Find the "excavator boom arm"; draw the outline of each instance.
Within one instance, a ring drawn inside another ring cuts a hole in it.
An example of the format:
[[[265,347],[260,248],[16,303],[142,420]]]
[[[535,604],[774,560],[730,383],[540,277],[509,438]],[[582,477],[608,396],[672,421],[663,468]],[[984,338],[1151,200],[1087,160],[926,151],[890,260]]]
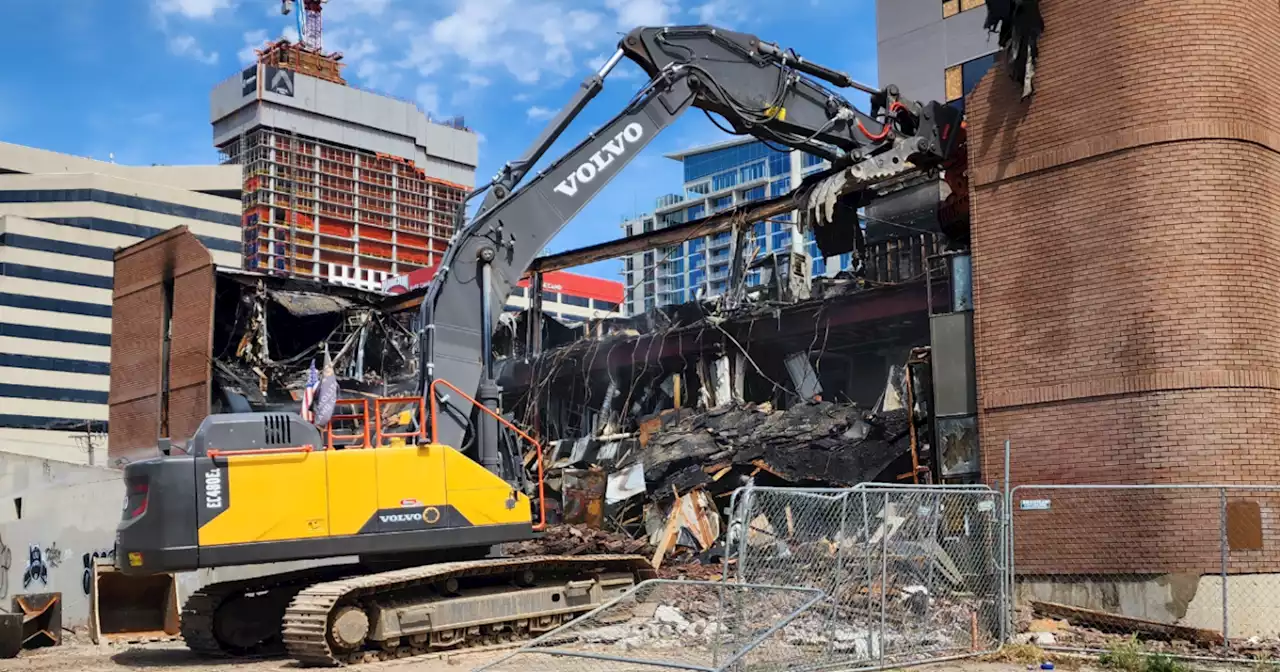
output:
[[[721,116],[735,132],[826,157],[837,171],[868,164],[909,162],[922,167],[942,163],[955,139],[958,113],[934,102],[924,105],[901,99],[892,87],[883,91],[861,86],[842,73],[819,66],[750,35],[705,26],[638,28],[621,39],[618,52],[599,72],[587,78],[576,96],[552,121],[521,158],[506,165],[494,179],[474,219],[457,232],[421,305],[423,394],[431,394],[431,381],[439,377],[464,390],[478,390],[477,400],[496,410],[498,393],[492,379],[490,338],[501,312],[493,300],[503,301],[547,244],[641,149],[692,105]],[[603,86],[603,80],[623,55],[637,63],[651,78],[624,111],[522,186],[521,180]],[[437,441],[459,447],[471,427],[480,463],[497,473],[500,466],[496,423],[478,414],[470,405],[442,397],[434,433]],[[807,74],[840,86],[854,86],[871,93],[872,115],[865,114]]]

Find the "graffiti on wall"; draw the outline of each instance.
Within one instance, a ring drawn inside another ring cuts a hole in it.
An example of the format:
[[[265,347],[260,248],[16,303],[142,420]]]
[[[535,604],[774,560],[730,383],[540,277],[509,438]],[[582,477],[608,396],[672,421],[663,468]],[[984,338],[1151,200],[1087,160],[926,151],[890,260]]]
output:
[[[44,559],[48,566],[52,568],[58,567],[61,563],[63,559],[64,553],[61,549],[59,549],[55,541],[44,549]]]
[[[28,560],[25,572],[23,578],[23,588],[27,589],[33,584],[38,581],[41,585],[47,585],[48,581],[48,569],[42,549],[36,544],[30,544],[28,552]]]
[[[9,549],[4,543],[2,538],[0,538],[0,600],[8,598],[8,588],[9,570],[11,566],[11,555]]]
[[[109,559],[114,561],[115,555],[115,549],[105,549],[83,554],[82,559],[84,569],[82,579],[82,588],[85,595],[90,595],[93,582],[93,566],[98,559]]]

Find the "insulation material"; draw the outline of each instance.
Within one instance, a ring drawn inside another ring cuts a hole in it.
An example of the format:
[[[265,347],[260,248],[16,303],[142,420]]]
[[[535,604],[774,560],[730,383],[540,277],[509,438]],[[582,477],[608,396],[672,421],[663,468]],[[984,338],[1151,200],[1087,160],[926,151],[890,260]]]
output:
[[[817,374],[809,360],[807,353],[799,352],[788,356],[783,360],[794,387],[801,396],[808,400],[813,400],[820,396],[823,390]]]
[[[721,407],[733,401],[733,389],[730,371],[730,361],[728,357],[721,357],[714,360],[712,370],[714,390],[714,407]]]
[[[643,463],[637,463],[609,476],[605,498],[606,504],[612,505],[622,502],[646,492]]]

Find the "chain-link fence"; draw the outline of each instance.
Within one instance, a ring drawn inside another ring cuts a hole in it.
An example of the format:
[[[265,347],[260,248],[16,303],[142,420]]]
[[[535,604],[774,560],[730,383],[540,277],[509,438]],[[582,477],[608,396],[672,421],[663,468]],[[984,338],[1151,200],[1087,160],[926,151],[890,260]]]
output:
[[[800,669],[809,657],[812,646],[808,639],[790,634],[796,629],[816,632],[823,623],[808,611],[825,596],[812,589],[719,582],[648,580],[604,605],[535,640],[510,655],[477,669],[498,672],[654,672],[661,669],[696,670],[706,672],[781,672]]]
[[[1073,649],[1100,650],[1127,646],[1182,655],[1248,659],[1273,656],[1280,648],[1280,551],[1272,537],[1280,527],[1280,487],[1193,485],[1026,485],[1013,488],[1010,498],[1012,569],[1009,590],[1014,602],[1014,639]]]
[[[808,645],[807,669],[828,667],[867,668],[908,665],[988,652],[999,647],[1007,620],[1002,518],[1002,495],[985,487],[915,486],[910,487],[868,484],[849,489],[742,488],[734,495],[726,545],[726,577],[739,582],[810,587],[828,596],[806,614],[823,625],[808,632],[793,626],[785,635]]]

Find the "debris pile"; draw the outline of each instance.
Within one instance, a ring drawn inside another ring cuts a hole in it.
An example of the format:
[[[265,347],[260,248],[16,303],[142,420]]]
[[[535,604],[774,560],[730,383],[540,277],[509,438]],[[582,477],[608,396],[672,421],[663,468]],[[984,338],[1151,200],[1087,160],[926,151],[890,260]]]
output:
[[[1070,605],[1032,600],[1019,606],[1015,615],[1015,624],[1019,632],[1014,637],[1014,643],[1044,646],[1064,645],[1086,648],[1107,649],[1135,635],[1141,638],[1144,648],[1157,652],[1192,654],[1206,650],[1221,650],[1226,643],[1220,630],[1163,622]],[[1266,650],[1261,639],[1252,641],[1232,642],[1233,648],[1241,650]]]
[[[571,556],[601,554],[644,554],[645,551],[652,552],[645,539],[633,539],[623,534],[596,529],[583,525],[561,525],[549,527],[539,538],[508,544],[504,550],[510,556],[563,555]]]
[[[780,412],[766,404],[716,409],[700,415],[687,415],[671,426],[658,428],[638,457],[643,463],[647,490],[661,502],[673,491],[686,492],[702,485],[722,493],[740,486],[745,480],[766,473],[785,484],[804,485],[847,486],[876,479],[898,458],[909,450],[908,421],[905,409],[875,415],[851,405],[821,402],[799,404]],[[736,477],[725,481],[725,477],[736,473]]]
[[[542,555],[564,555],[569,556],[603,554],[632,554],[650,558],[656,551],[646,537],[632,538],[623,533],[603,530],[584,525],[557,525],[549,527],[539,538],[508,544],[503,549],[505,554],[515,557]],[[686,552],[676,552],[667,558],[667,563],[658,570],[658,578],[709,581],[720,580],[723,566],[718,562],[711,564],[698,564],[698,556]]]
[[[550,455],[549,489],[559,502],[553,502],[550,520],[569,525],[553,528],[542,538],[513,552],[570,554],[605,553],[652,554],[653,565],[703,563],[716,569],[684,573],[692,578],[718,575],[723,556],[720,541],[727,526],[723,518],[733,492],[744,485],[830,487],[848,487],[865,481],[888,480],[909,469],[910,440],[907,409],[901,408],[874,413],[853,405],[821,401],[800,403],[780,411],[769,403],[728,405],[699,413],[690,408],[670,409],[641,419],[638,432],[613,438],[584,438],[557,442]],[[603,534],[599,528],[617,531],[618,535]]]

